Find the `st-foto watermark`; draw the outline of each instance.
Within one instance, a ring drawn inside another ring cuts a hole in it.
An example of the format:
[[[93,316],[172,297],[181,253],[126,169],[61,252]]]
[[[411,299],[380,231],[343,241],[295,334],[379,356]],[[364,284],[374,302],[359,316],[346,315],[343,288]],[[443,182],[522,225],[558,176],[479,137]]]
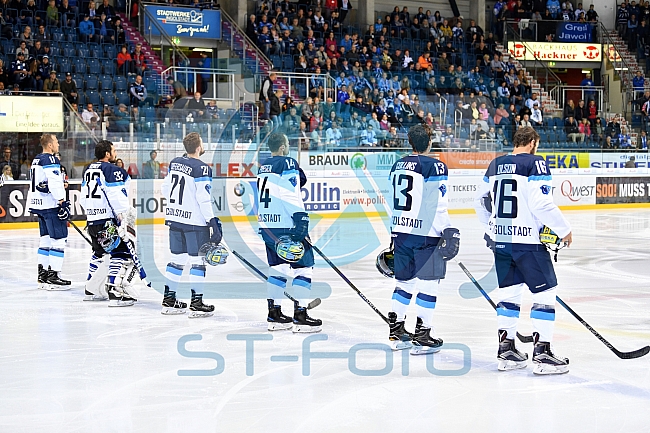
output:
[[[301,355],[271,355],[269,361],[276,363],[302,363],[302,376],[310,376],[312,363],[319,359],[342,359],[347,360],[347,368],[353,374],[359,376],[382,376],[390,374],[394,368],[394,361],[395,355],[401,357],[401,376],[408,376],[410,369],[410,357],[408,349],[394,352],[389,345],[381,343],[358,343],[352,346],[346,351],[316,351],[311,343],[328,340],[328,334],[316,334],[305,337],[302,342]],[[226,359],[220,353],[205,351],[191,351],[186,348],[186,343],[202,340],[202,336],[198,334],[189,334],[179,338],[177,345],[178,354],[187,358],[211,359],[216,362],[216,367],[212,369],[206,369],[178,370],[178,376],[215,376],[223,373],[226,368]],[[445,343],[441,348],[441,352],[462,352],[462,367],[458,369],[438,369],[435,365],[436,356],[429,354],[417,357],[424,357],[427,371],[432,375],[441,376],[460,376],[468,373],[471,368],[471,352],[468,346],[458,343]],[[247,376],[255,376],[255,344],[273,340],[273,334],[239,334],[227,334],[226,339],[230,341],[241,341],[245,343],[245,366]],[[358,366],[357,355],[363,351],[377,351],[385,354],[385,362],[383,368],[373,369],[363,369]]]

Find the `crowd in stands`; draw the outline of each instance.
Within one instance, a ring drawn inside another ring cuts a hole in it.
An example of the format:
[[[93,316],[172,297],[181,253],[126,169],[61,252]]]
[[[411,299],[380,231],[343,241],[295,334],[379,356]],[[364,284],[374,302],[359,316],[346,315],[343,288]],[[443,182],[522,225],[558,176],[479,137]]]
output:
[[[499,148],[508,147],[515,129],[530,125],[544,130],[542,145],[587,148],[628,146],[625,137],[612,136],[597,106],[594,91],[585,91],[586,101],[578,101],[579,112],[554,119],[546,116],[538,93],[534,91],[526,73],[512,57],[496,50],[494,33],[484,31],[474,20],[448,19],[421,7],[413,14],[405,7],[395,7],[392,13],[381,16],[364,33],[344,24],[335,12],[283,1],[270,3],[263,1],[247,20],[246,33],[272,61],[277,70],[308,74],[308,85],[303,88],[297,84],[288,96],[279,91],[272,96],[268,115],[274,128],[281,128],[304,148],[372,146],[399,146],[403,144],[398,138],[411,124],[424,123],[440,130],[439,147],[470,150],[479,149],[481,140],[488,140]],[[498,1],[494,9],[497,19],[532,17],[541,12],[553,19],[596,21],[599,17],[592,4],[584,11],[580,2],[575,9],[571,2],[518,0],[510,2]],[[588,75],[581,83],[586,90],[595,86]],[[305,101],[299,104],[292,102],[292,96]],[[329,77],[325,86],[322,73]],[[447,103],[447,109],[440,103],[441,99]]]

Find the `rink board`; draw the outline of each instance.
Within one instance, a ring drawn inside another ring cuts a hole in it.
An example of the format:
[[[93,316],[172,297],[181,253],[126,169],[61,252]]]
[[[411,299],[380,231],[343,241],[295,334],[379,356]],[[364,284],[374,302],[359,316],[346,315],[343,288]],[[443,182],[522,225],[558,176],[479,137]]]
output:
[[[306,210],[318,218],[351,218],[385,216],[390,185],[387,176],[371,175],[369,171],[363,170],[350,177],[309,177],[306,185],[301,188]],[[597,174],[553,174],[553,194],[555,203],[566,209],[580,209],[605,207],[645,207],[650,204],[650,175],[643,173],[635,173],[636,169],[630,169],[625,173]],[[213,205],[216,215],[226,221],[255,220],[257,187],[255,178],[215,178],[212,184]],[[28,211],[26,204],[29,181],[6,182],[0,193],[0,229],[33,228],[36,220]],[[160,224],[164,222],[166,200],[161,193],[162,180],[132,180],[130,193],[140,224]],[[484,177],[476,170],[472,170],[473,174],[450,173],[448,184],[449,209],[453,213],[472,213],[474,200]],[[67,196],[71,203],[73,220],[85,220],[80,201],[80,181],[71,180]]]

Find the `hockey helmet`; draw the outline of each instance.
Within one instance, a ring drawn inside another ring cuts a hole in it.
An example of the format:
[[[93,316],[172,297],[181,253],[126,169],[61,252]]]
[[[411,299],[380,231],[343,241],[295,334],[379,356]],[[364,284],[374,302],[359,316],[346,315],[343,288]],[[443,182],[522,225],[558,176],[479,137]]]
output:
[[[290,236],[286,235],[285,236],[281,236],[276,244],[276,252],[279,257],[288,262],[293,263],[298,262],[304,256],[305,250],[303,244],[300,242],[293,241]]]
[[[111,221],[107,221],[105,224],[103,229],[98,232],[97,236],[97,240],[99,244],[104,250],[105,252],[109,253],[113,250],[119,246],[121,240],[118,233],[118,229],[116,225]]]
[[[383,275],[388,278],[394,278],[394,250],[391,248],[382,251],[377,257],[376,262],[376,266],[379,272]]]
[[[211,242],[209,242],[202,245],[199,250],[199,255],[201,256],[204,263],[209,265],[214,266],[221,264],[225,264],[229,253],[225,247],[220,244],[216,244]]]

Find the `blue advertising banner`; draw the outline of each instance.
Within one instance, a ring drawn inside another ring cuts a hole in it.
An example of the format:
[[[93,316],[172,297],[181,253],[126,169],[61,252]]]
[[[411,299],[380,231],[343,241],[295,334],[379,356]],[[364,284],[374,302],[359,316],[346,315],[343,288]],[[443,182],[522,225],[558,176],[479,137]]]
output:
[[[592,42],[594,26],[592,24],[573,22],[561,22],[557,24],[556,31],[556,40],[560,42],[584,42],[582,43]]]
[[[221,39],[221,11],[217,10],[212,10],[192,8],[185,8],[161,6],[151,6],[147,5],[145,7],[155,19],[161,28],[171,37],[186,37],[198,39]],[[152,35],[159,35],[160,33],[156,25],[152,25],[151,28]],[[145,15],[145,26],[149,26],[149,20],[147,15]]]

